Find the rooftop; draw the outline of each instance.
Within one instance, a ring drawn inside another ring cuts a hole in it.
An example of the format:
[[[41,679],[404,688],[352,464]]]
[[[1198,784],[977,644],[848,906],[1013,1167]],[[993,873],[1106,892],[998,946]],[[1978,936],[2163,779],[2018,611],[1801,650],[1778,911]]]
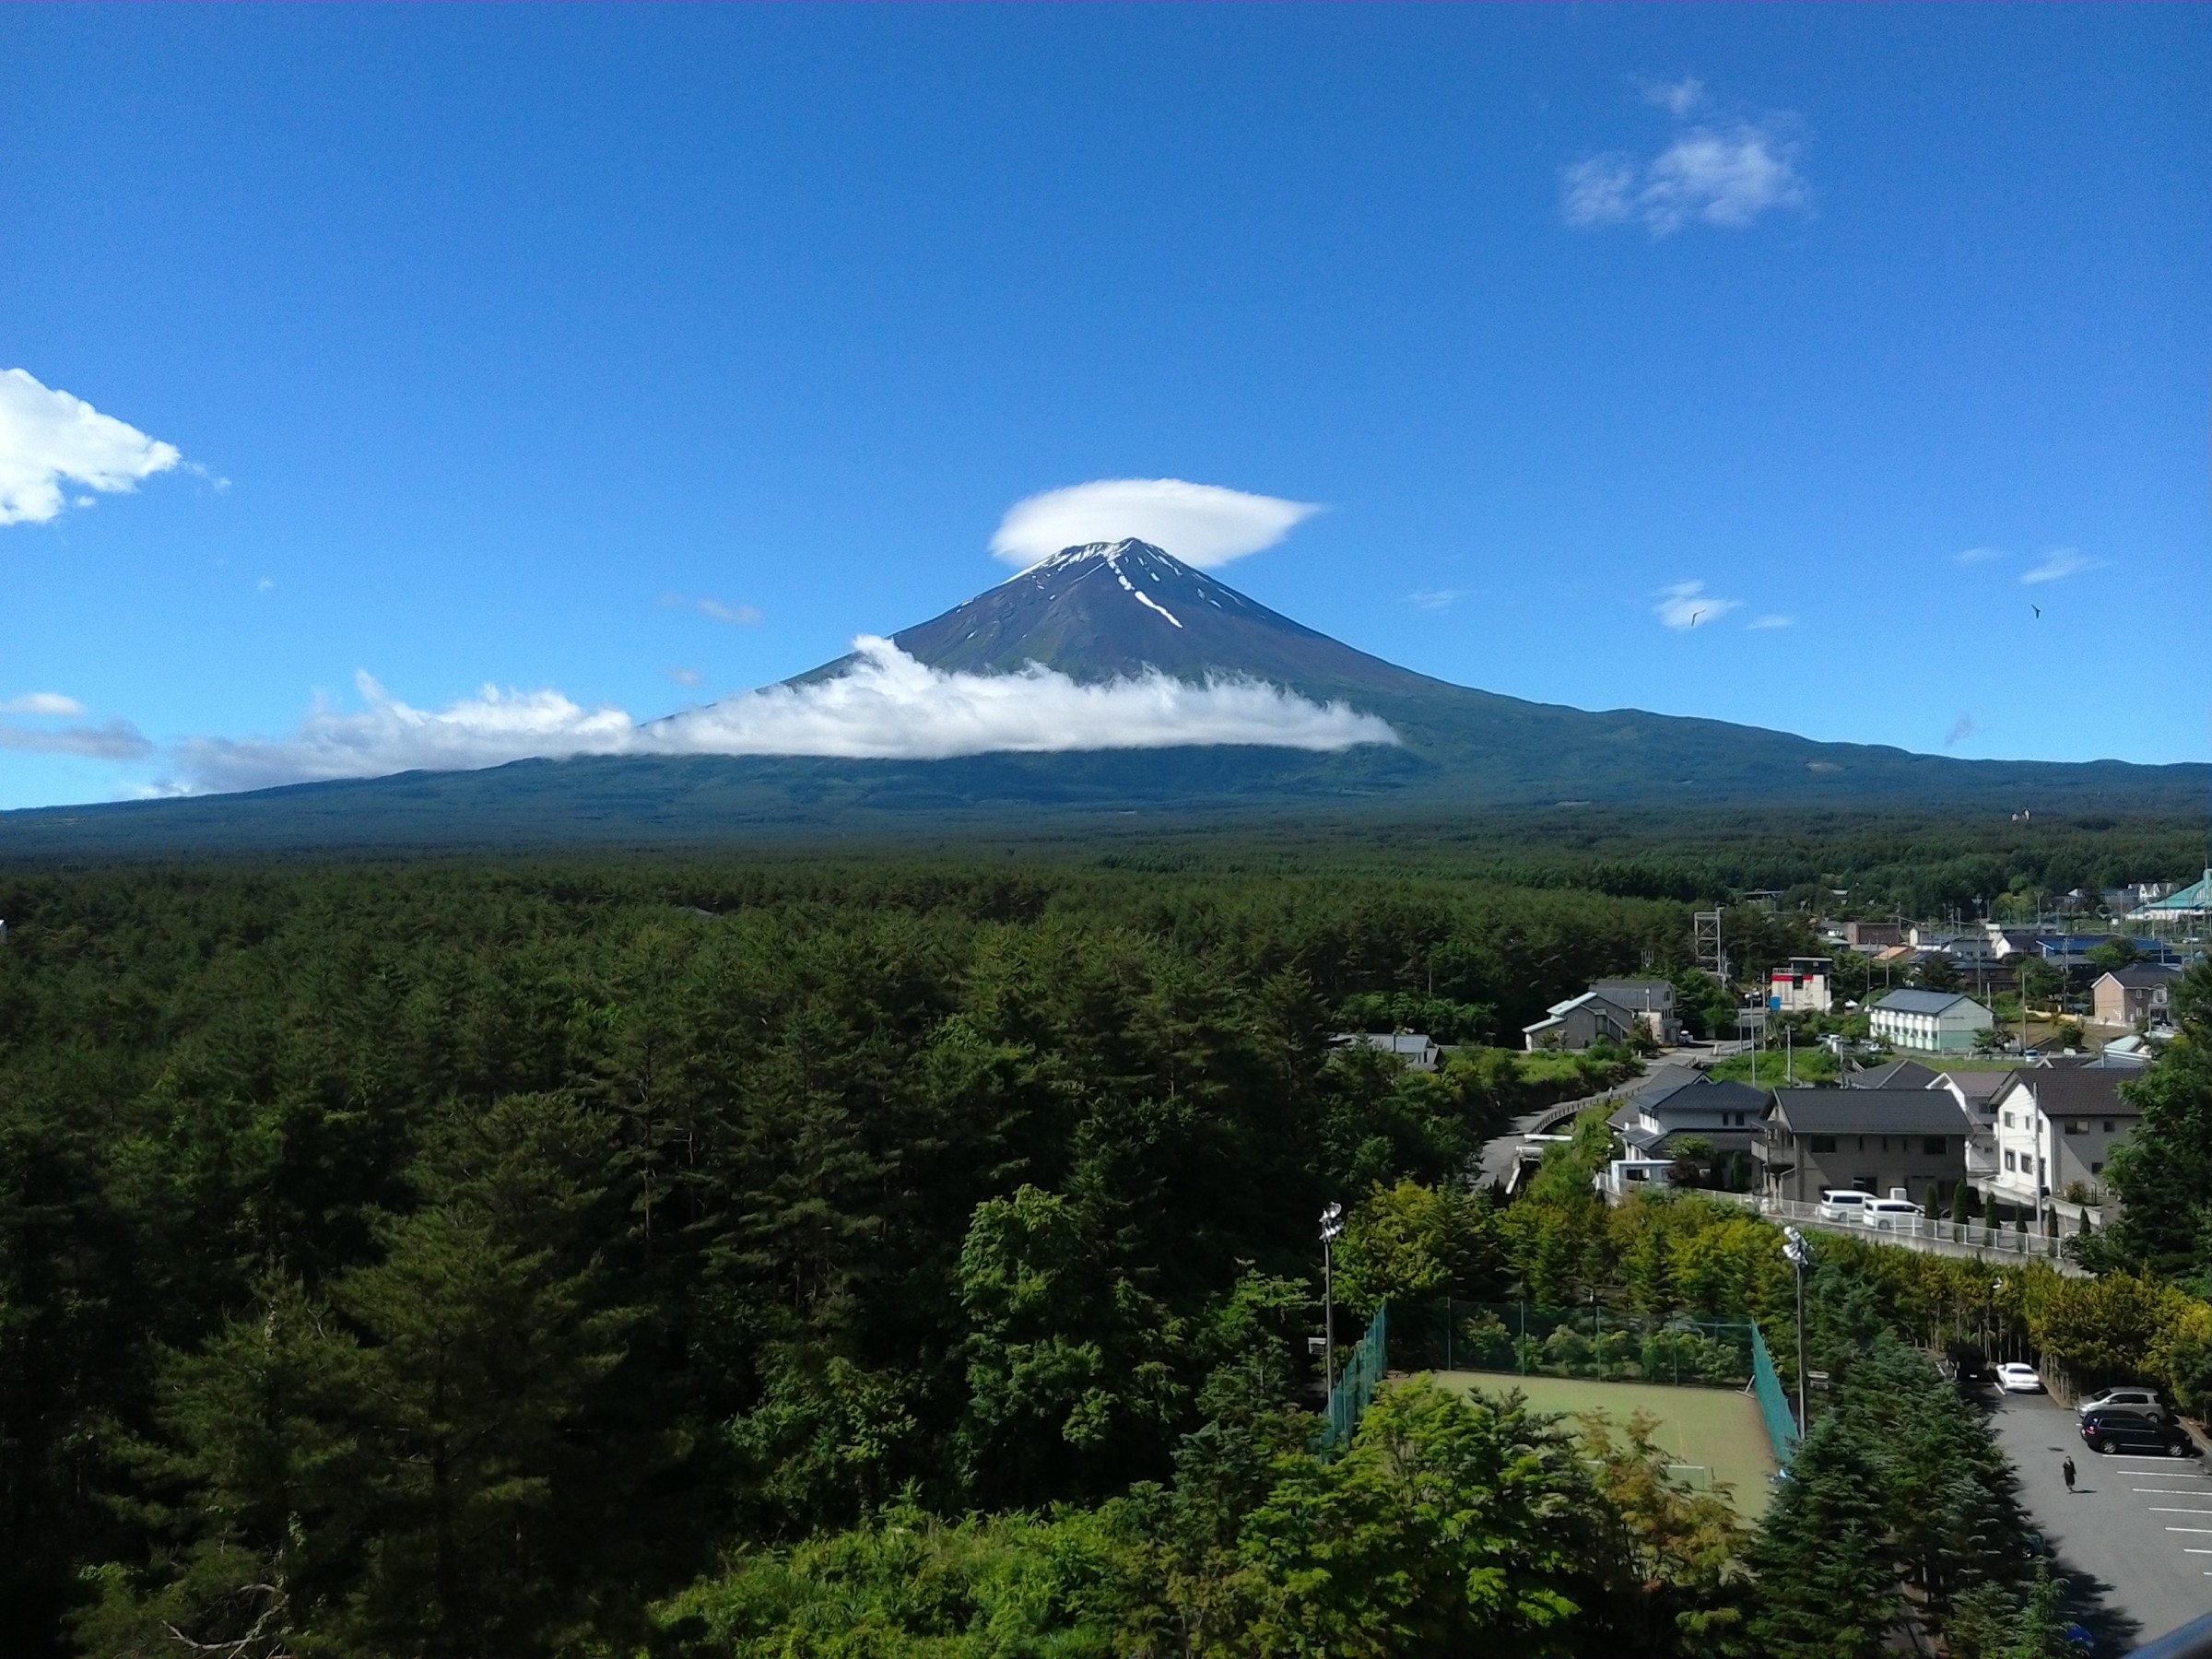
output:
[[[1964,1135],[1971,1128],[1955,1100],[1947,1090],[1911,1088],[1870,1089],[1784,1088],[1774,1091],[1773,1119],[1794,1133],[1854,1134]]]
[[[1876,1009],[1912,1014],[1936,1015],[1949,1011],[1960,1003],[1974,1004],[1974,999],[1963,993],[1895,989],[1872,1005]]]

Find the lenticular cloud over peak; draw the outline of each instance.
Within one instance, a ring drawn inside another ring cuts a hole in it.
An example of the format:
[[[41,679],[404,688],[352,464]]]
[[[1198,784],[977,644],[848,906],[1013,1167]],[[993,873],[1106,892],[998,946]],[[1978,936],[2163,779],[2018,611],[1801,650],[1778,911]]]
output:
[[[1197,685],[1156,673],[1088,685],[1033,663],[1018,674],[979,675],[934,669],[878,636],[860,636],[853,667],[831,679],[763,688],[645,724],[613,707],[588,711],[557,691],[521,693],[489,688],[439,712],[416,709],[392,697],[366,674],[356,680],[367,711],[350,714],[318,706],[288,736],[266,739],[194,739],[176,750],[179,793],[220,792],[421,770],[476,770],[525,759],[606,755],[818,756],[849,759],[945,759],[992,752],[1040,752],[1245,744],[1324,752],[1399,741],[1387,723],[1337,702],[1320,704],[1263,681],[1226,676]]]
[[[1095,481],[1030,496],[1008,510],[992,541],[994,555],[1024,569],[1071,547],[1135,539],[1154,545],[1195,568],[1215,568],[1279,542],[1297,524],[1323,509],[1317,505],[1171,478],[1124,478]]]

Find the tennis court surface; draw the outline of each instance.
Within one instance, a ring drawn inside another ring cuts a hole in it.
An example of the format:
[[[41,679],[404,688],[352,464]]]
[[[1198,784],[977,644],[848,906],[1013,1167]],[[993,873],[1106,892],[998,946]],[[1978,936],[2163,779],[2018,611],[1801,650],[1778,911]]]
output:
[[[1748,1522],[1763,1513],[1777,1467],[1758,1402],[1749,1393],[1712,1387],[1684,1387],[1508,1373],[1451,1371],[1430,1372],[1440,1386],[1498,1395],[1518,1389],[1535,1410],[1570,1416],[1597,1412],[1620,1431],[1639,1410],[1658,1420],[1652,1437],[1685,1472],[1687,1485],[1700,1487],[1706,1483],[1695,1471],[1708,1471],[1712,1482],[1727,1482],[1735,1508]]]

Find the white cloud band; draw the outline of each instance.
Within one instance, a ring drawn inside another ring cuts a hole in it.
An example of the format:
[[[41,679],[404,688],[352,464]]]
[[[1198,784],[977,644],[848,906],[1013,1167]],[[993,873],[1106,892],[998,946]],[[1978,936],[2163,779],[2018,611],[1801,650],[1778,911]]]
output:
[[[416,709],[391,697],[365,674],[357,682],[369,710],[354,715],[318,707],[290,736],[274,739],[194,739],[177,750],[178,789],[192,793],[256,788],[303,781],[376,776],[411,770],[475,770],[522,759],[603,755],[747,755],[939,759],[994,751],[1038,752],[1253,744],[1324,752],[1398,740],[1387,723],[1338,703],[1319,704],[1271,685],[1235,677],[1194,686],[1159,674],[1088,686],[1035,665],[1014,676],[947,673],[920,663],[884,639],[863,635],[852,671],[826,681],[768,688],[643,724],[618,709],[585,710],[557,691],[503,693],[490,688],[438,713]]]
[[[129,492],[140,480],[180,465],[180,451],[97,410],[72,394],[45,386],[21,368],[0,371],[0,524],[51,522],[65,507],[64,481],[101,492]]]
[[[1069,547],[1133,537],[1150,543],[1196,568],[1217,567],[1279,542],[1296,524],[1323,509],[1316,505],[1171,478],[1097,480],[1030,497],[1008,510],[992,541],[994,555],[1023,568]]]

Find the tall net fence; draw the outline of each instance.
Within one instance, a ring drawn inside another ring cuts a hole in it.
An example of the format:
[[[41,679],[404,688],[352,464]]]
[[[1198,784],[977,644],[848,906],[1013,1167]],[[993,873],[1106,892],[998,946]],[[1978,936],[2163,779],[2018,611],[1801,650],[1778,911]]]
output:
[[[1754,1362],[1753,1385],[1777,1463],[1786,1467],[1800,1438],[1798,1427],[1771,1355],[1755,1324],[1751,1327]]]
[[[1387,1304],[1378,1309],[1364,1336],[1356,1344],[1337,1377],[1314,1449],[1326,1456],[1341,1451],[1350,1444],[1361,1417],[1385,1375],[1389,1363],[1388,1345],[1391,1311]]]

